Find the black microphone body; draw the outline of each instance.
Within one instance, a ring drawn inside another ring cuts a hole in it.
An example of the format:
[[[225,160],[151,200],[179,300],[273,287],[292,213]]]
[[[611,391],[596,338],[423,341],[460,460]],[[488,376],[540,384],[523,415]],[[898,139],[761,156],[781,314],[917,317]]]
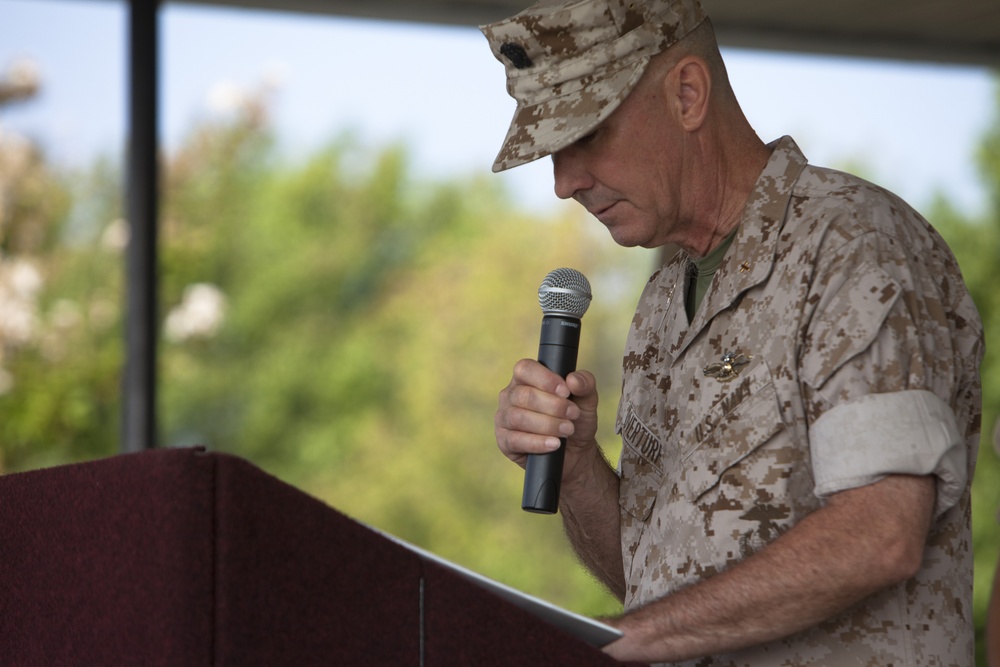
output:
[[[538,361],[548,369],[564,378],[576,368],[581,328],[581,317],[589,305],[590,297],[589,284],[581,274],[571,269],[559,269],[549,274],[539,291],[539,297],[544,313],[541,328],[538,356]],[[557,512],[566,443],[566,438],[560,438],[560,448],[545,454],[530,454],[527,458],[522,499],[522,509],[530,512],[551,514]],[[551,296],[563,300],[562,292],[570,291],[571,306],[553,310],[547,306]],[[550,283],[554,275],[558,286],[559,279],[575,281],[569,288],[553,287]]]

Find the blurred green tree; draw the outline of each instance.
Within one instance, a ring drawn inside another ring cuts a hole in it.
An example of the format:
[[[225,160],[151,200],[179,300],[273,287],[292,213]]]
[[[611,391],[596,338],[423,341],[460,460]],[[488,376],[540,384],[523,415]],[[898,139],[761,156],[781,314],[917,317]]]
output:
[[[116,272],[116,248],[92,229],[89,235],[72,203],[76,196],[88,198],[90,213],[109,221],[118,214],[105,195],[119,192],[116,182],[109,188],[107,163],[99,161],[88,175],[62,173],[52,166],[36,144],[10,133],[0,133],[0,472],[60,463],[113,453],[120,391],[116,379],[121,357],[118,299],[120,279]],[[24,95],[33,95],[36,88],[27,86]]]

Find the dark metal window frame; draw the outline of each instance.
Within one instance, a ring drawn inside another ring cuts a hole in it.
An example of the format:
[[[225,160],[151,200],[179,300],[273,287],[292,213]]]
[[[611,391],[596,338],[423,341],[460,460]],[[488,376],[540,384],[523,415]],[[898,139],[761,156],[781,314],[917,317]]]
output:
[[[126,212],[130,230],[126,259],[126,306],[125,323],[126,355],[123,384],[122,452],[134,452],[155,448],[157,444],[157,362],[158,284],[157,249],[159,204],[158,130],[159,44],[158,16],[160,0],[129,0],[128,68],[129,96]]]

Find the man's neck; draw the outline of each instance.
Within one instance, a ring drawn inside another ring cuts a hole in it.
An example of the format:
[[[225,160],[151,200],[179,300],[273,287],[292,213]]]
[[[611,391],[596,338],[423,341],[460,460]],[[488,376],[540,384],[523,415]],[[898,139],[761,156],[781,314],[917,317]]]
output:
[[[708,187],[695,213],[689,240],[678,244],[693,258],[705,257],[722,244],[741,223],[746,203],[770,157],[770,151],[750,129],[749,135],[728,143],[718,142],[716,156],[711,162],[713,173],[701,182]]]

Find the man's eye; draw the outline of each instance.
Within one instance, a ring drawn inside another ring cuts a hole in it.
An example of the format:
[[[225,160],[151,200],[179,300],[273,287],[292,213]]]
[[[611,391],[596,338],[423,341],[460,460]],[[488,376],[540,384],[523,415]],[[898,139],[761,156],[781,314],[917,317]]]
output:
[[[588,144],[592,142],[596,136],[597,132],[593,131],[577,140],[577,145],[584,145]]]

